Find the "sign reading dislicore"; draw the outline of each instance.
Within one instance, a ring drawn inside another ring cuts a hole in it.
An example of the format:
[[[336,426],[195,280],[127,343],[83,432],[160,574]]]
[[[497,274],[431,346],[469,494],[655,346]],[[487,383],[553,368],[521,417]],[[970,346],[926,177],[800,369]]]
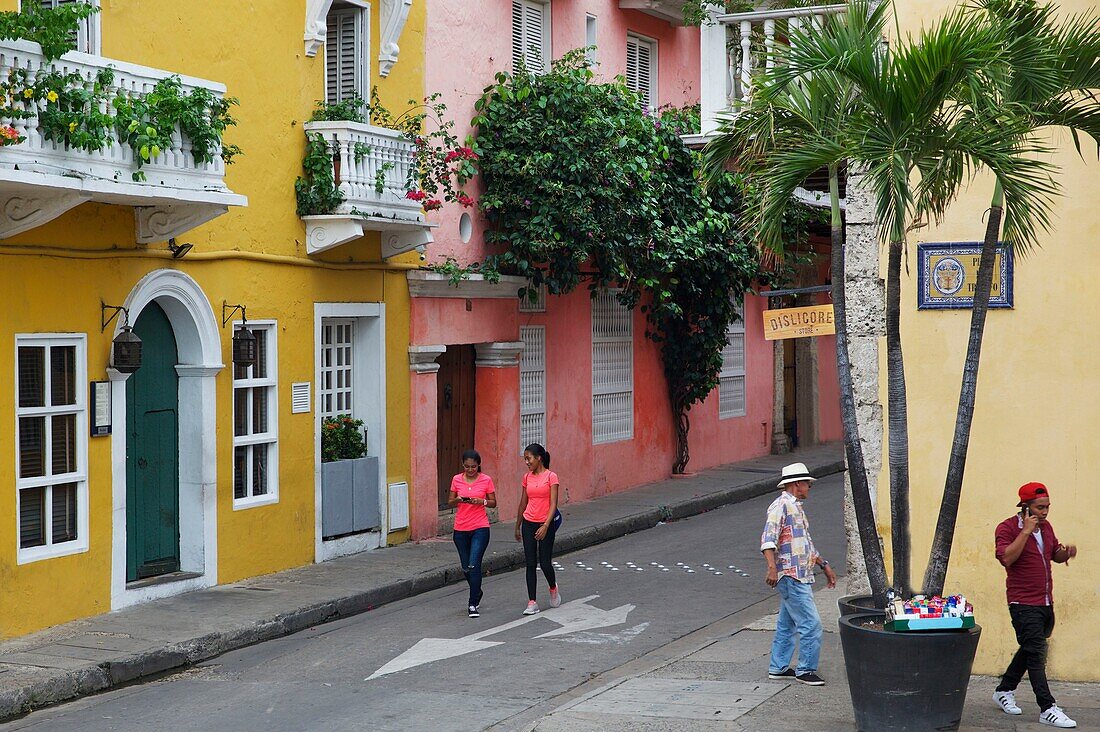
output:
[[[764,335],[766,340],[775,340],[836,334],[832,304],[806,307],[769,310],[763,312]]]

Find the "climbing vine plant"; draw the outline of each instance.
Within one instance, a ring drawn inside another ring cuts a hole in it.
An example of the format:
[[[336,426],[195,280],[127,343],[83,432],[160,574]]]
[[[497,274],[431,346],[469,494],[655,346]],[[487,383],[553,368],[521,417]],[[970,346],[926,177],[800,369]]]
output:
[[[705,191],[699,183],[697,154],[684,146],[680,135],[699,131],[697,110],[668,110],[650,115],[621,79],[597,85],[581,51],[564,55],[546,75],[500,73],[475,106],[477,164],[486,186],[479,203],[490,223],[486,241],[501,248],[481,268],[527,276],[531,290],[545,284],[550,294],[565,294],[584,284],[593,291],[610,284],[621,288],[620,300],[626,307],[640,307],[646,316],[646,336],[659,344],[670,402],[677,420],[675,472],[683,472],[688,462],[689,411],[717,387],[728,327],[737,317],[737,304],[756,282],[774,279],[775,273],[763,270],[749,235],[738,228],[752,186],[732,173]]]

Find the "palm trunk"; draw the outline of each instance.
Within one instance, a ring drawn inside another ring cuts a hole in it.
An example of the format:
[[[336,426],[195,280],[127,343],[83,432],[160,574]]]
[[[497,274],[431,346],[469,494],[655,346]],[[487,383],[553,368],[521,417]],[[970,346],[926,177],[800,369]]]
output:
[[[888,383],[888,443],[890,490],[892,560],[893,568],[893,587],[906,598],[912,594],[910,573],[911,559],[909,481],[909,445],[907,415],[907,400],[902,346],[900,332],[900,287],[903,240],[890,242],[889,249],[886,300],[886,324]]]
[[[976,390],[981,348],[992,283],[1003,210],[1003,192],[999,181],[994,190],[975,288],[968,347],[964,365],[959,401],[944,490],[923,587],[925,594],[942,594],[946,578],[959,506],[969,439],[976,398]]]
[[[860,442],[848,345],[846,310],[843,227],[839,205],[839,190],[837,166],[832,164],[829,168],[830,198],[832,210],[831,247],[831,285],[836,335],[836,353],[844,440],[858,531],[873,597],[877,607],[884,607],[887,588],[887,581],[883,556],[876,528],[875,518],[862,446]]]

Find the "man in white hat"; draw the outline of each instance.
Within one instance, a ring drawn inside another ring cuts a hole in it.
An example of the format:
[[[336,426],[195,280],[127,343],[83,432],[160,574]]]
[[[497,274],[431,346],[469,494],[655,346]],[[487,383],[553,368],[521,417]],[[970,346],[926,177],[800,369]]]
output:
[[[813,478],[804,463],[793,463],[783,468],[779,487],[783,489],[780,495],[769,507],[761,542],[761,550],[767,563],[766,583],[776,588],[780,596],[780,609],[769,664],[769,678],[779,680],[791,678],[808,685],[819,686],[826,682],[816,674],[821,644],[822,625],[813,598],[813,567],[818,564],[823,568],[829,589],[836,585],[836,576],[828,562],[817,553],[810,534],[808,521],[802,507],[802,501],[807,499]],[[796,636],[798,640],[799,654],[797,668],[790,668]]]

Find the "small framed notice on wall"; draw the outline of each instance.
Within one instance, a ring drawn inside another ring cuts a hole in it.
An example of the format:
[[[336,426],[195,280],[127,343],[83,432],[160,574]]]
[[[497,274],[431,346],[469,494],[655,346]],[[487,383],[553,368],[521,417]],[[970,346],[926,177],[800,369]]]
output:
[[[91,423],[90,436],[94,437],[107,435],[111,434],[111,381],[92,381],[90,385],[90,410]]]

